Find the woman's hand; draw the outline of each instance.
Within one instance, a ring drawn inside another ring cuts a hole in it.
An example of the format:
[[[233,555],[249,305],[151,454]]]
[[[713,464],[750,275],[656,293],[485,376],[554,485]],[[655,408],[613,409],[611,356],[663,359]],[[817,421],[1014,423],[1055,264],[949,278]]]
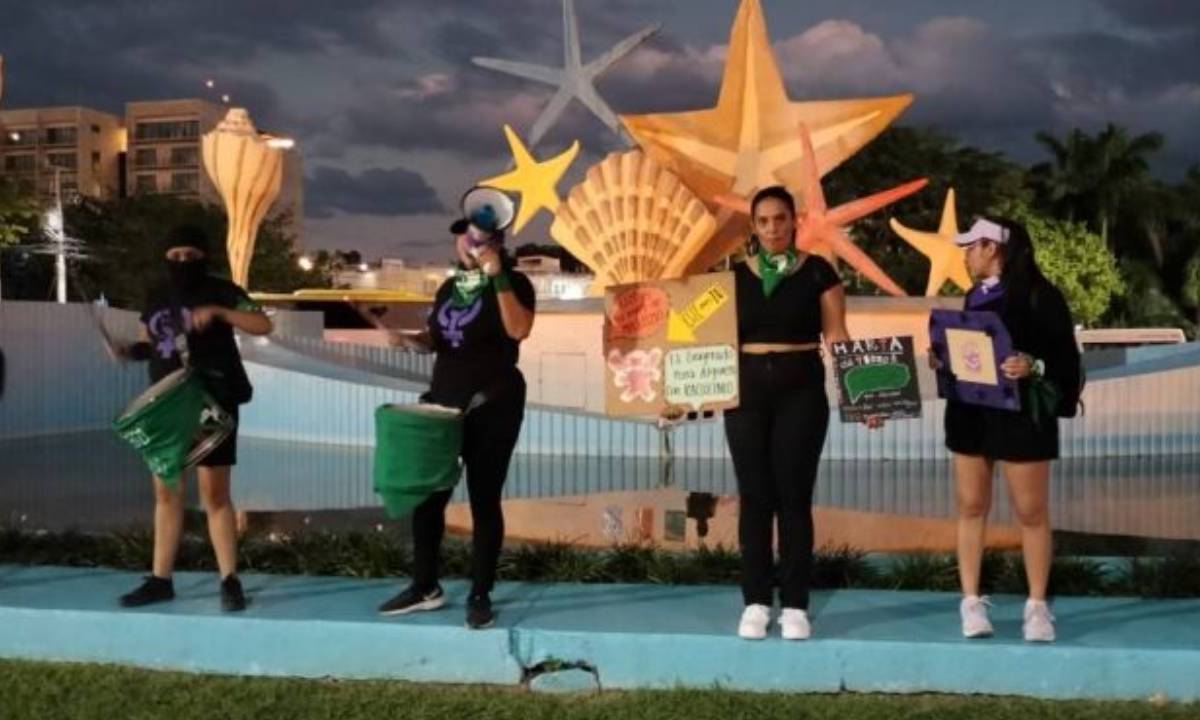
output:
[[[388,342],[391,347],[398,347],[412,352],[425,353],[431,352],[432,346],[430,338],[427,330],[415,332],[404,332],[393,330],[388,330]]]
[[[1006,378],[1013,380],[1018,380],[1026,378],[1032,374],[1033,368],[1033,359],[1028,355],[1024,353],[1020,353],[1016,355],[1008,357],[1000,367]]]
[[[501,272],[503,268],[500,256],[495,247],[490,244],[484,246],[476,251],[474,255],[478,264],[489,277],[495,277]]]
[[[940,359],[935,352],[934,353],[931,347],[926,349],[928,364],[929,368],[934,371],[940,371],[944,366]]]
[[[198,332],[203,332],[213,324],[217,320],[225,321],[225,308],[213,305],[197,307],[191,311],[191,320],[193,328]]]

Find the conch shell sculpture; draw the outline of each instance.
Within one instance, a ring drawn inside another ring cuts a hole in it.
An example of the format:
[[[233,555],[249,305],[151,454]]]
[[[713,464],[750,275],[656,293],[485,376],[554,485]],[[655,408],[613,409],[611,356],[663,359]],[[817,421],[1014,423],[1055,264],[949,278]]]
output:
[[[269,137],[258,134],[245,108],[231,108],[222,122],[202,137],[203,159],[206,170],[221,195],[228,217],[227,251],[233,282],[246,287],[258,229],[281,189],[283,164],[282,150],[269,145]]]
[[[716,228],[716,219],[703,203],[678,177],[640,150],[611,154],[588,170],[585,180],[574,187],[566,200],[558,208],[550,232],[555,240],[593,270],[598,278],[592,290],[599,291],[609,285],[682,277],[688,266],[712,236]]]

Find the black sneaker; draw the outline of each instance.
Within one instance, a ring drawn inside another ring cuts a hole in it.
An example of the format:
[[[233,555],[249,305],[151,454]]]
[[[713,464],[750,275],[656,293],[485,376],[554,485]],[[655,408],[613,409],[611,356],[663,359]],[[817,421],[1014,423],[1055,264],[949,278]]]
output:
[[[221,602],[221,607],[224,612],[236,612],[244,610],[248,604],[244,594],[242,586],[236,575],[231,574],[222,581],[220,586]]]
[[[466,623],[468,628],[475,629],[487,628],[494,624],[495,616],[489,595],[485,593],[473,594],[467,599],[467,608]]]
[[[119,602],[122,607],[133,608],[173,600],[175,597],[172,580],[151,575],[145,577],[142,585],[133,591],[121,596]]]
[[[440,586],[435,585],[433,589],[427,591],[418,589],[415,585],[411,585],[378,607],[378,613],[387,616],[397,616],[419,611],[431,611],[441,608],[445,603],[446,599],[443,591]]]

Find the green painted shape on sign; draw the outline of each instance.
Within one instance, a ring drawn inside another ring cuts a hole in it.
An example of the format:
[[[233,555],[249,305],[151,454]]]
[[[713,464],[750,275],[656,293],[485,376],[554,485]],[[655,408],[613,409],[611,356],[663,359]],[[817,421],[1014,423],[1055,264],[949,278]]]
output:
[[[847,371],[844,377],[844,384],[851,404],[856,404],[860,398],[869,393],[901,389],[908,385],[911,380],[911,374],[907,365],[900,363],[882,363],[856,366]]]

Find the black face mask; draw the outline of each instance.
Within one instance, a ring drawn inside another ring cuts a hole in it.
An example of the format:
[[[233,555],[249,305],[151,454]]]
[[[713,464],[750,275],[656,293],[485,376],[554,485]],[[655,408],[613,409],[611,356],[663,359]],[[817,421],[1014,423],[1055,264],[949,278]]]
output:
[[[166,260],[166,267],[168,279],[172,287],[182,290],[192,290],[199,286],[204,280],[207,275],[207,267],[204,259],[193,259],[195,260],[180,261]]]

